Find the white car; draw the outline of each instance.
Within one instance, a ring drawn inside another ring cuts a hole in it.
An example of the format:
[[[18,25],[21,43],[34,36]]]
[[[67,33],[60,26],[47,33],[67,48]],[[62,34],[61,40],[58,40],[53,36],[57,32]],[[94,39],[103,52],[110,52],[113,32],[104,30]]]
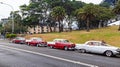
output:
[[[76,45],[75,49],[79,50],[77,51],[82,53],[89,52],[94,53],[103,54],[110,57],[111,56],[118,55],[119,54],[120,56],[120,48],[108,45],[109,44],[104,43],[101,41],[89,41],[85,42],[85,44],[76,44]]]

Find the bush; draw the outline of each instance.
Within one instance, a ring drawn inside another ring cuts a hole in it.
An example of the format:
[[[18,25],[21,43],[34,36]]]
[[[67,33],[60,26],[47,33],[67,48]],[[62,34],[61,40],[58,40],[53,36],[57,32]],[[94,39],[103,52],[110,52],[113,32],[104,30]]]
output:
[[[6,38],[14,38],[18,35],[14,34],[8,34],[7,33]]]

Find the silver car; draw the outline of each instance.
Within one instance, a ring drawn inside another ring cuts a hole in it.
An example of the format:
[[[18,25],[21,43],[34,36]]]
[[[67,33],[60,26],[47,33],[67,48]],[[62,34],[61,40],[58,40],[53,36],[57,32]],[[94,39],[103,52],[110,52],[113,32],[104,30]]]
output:
[[[120,48],[112,46],[109,45],[104,42],[100,41],[89,41],[85,42],[85,44],[76,44],[75,50],[76,48],[77,50],[77,51],[82,53],[89,52],[94,53],[103,54],[110,57],[111,56],[118,55],[119,54],[120,56]]]

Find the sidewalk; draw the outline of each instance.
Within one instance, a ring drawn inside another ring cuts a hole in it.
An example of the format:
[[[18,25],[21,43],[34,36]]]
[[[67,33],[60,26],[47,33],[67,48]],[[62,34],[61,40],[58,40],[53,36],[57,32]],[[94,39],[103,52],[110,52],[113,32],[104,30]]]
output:
[[[0,38],[0,42],[11,42],[7,39],[4,39]]]

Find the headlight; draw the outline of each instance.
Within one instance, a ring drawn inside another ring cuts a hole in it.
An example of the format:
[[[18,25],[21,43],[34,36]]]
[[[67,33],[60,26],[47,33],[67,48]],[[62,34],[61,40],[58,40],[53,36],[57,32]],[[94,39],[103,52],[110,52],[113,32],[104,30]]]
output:
[[[116,51],[120,52],[120,48],[119,47]]]

